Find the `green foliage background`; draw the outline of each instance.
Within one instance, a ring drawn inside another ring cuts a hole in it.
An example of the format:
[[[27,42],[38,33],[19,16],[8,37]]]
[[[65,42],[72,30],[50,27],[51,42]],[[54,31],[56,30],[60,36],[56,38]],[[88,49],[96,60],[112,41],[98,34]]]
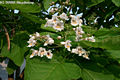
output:
[[[81,80],[120,80],[120,27],[120,0],[70,0],[71,3],[73,7],[72,12],[75,13],[78,7],[80,8],[77,13],[83,13],[82,19],[84,20],[83,24],[82,28],[83,26],[84,31],[95,36],[96,40],[96,42],[95,43],[84,41],[80,41],[79,43],[75,43],[71,44],[75,47],[76,45],[80,45],[91,52],[90,56],[90,60],[86,60],[80,57],[73,54],[69,55],[70,53],[66,51],[61,47],[56,49],[54,56],[52,60],[47,60],[43,58],[43,59],[36,57],[32,59],[29,59],[29,56],[31,53],[27,47],[27,41],[29,38],[29,34],[33,34],[35,32],[39,32],[41,35],[49,33],[55,40],[57,35],[62,35],[65,33],[56,33],[53,29],[49,28],[45,28],[43,27],[46,21],[45,20],[46,17],[50,18],[53,15],[48,13],[47,12],[46,10],[50,7],[50,3],[54,1],[55,3],[62,4],[60,3],[66,0],[32,0],[36,3],[33,5],[29,4],[0,4],[0,61],[5,60],[3,59],[9,58],[10,60],[7,69],[9,74],[13,74],[14,69],[15,70],[22,65],[24,58],[26,59],[25,75],[24,79],[27,80]],[[3,27],[1,26],[5,25],[8,31],[10,38],[11,44],[11,48],[9,52],[7,49],[7,43],[5,33]],[[74,36],[71,31],[71,35],[67,38],[72,40]],[[20,10],[19,11],[19,13],[14,13],[14,9]],[[98,17],[97,21],[98,22],[94,23],[94,20]],[[104,28],[99,29],[102,25]],[[56,40],[56,44],[57,43],[61,42]],[[14,35],[13,33],[13,28],[15,31]],[[29,1],[31,0],[23,0],[25,1]],[[48,14],[46,14],[42,12],[46,12]],[[68,26],[71,28],[70,24]],[[117,27],[114,26],[117,25]],[[16,1],[18,0],[13,0]],[[65,9],[64,12],[66,11]],[[51,46],[54,47],[56,46]]]

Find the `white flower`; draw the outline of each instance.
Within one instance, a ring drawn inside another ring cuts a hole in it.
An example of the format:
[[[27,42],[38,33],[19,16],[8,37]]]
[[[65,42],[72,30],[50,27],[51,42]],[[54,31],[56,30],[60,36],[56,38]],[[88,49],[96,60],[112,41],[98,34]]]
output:
[[[55,13],[55,9],[53,8],[51,8],[49,12],[53,13],[54,11]]]
[[[81,20],[83,19],[79,19],[78,23],[79,21],[79,26],[82,26],[83,21]]]
[[[82,37],[82,35],[78,35],[80,36],[76,36],[75,40],[76,38],[76,41],[80,41],[83,40]]]
[[[35,41],[37,40],[35,40],[31,38],[30,37],[29,41],[26,42],[30,44],[26,47],[34,47],[37,42]]]
[[[79,56],[83,56],[82,55],[87,53],[82,47],[78,46],[77,48],[73,49],[72,48],[72,53],[78,54]]]
[[[36,38],[40,38],[40,34],[37,32],[36,31],[35,36]]]
[[[73,26],[77,26],[78,24],[78,22],[76,18],[72,18],[71,21],[71,25]]]
[[[49,12],[53,13],[59,9],[57,8],[51,8]]]
[[[55,26],[54,24],[53,28],[58,31],[64,30],[64,25],[63,21],[56,21]]]
[[[68,40],[64,42],[61,42],[61,44],[65,46],[65,49],[66,47],[68,51],[71,51],[70,48],[72,45],[70,44],[71,42],[72,41]]]
[[[48,59],[52,59],[53,55],[51,52],[53,51],[49,50],[48,50],[46,54],[46,56]]]
[[[77,36],[84,34],[84,32],[81,27],[76,27],[75,31]]]
[[[38,52],[38,56],[43,57],[45,54],[46,56],[47,50],[46,52],[45,48],[40,47]]]
[[[34,58],[33,57],[38,55],[38,50],[31,49],[32,51],[32,55],[31,53],[30,58]]]
[[[70,14],[71,20],[71,25],[75,26],[80,25],[78,26],[82,26],[82,21],[83,23],[82,18],[81,20],[79,16],[71,15]]]
[[[47,39],[44,44],[44,46],[47,46],[48,44],[52,45],[54,42],[54,40],[49,36],[51,35],[46,35]]]
[[[59,16],[61,19],[68,20],[68,18],[67,14],[63,13]]]
[[[84,54],[83,57],[89,60],[90,58],[89,59],[88,54]]]
[[[30,39],[35,39],[35,36],[33,35],[29,35]]]
[[[46,21],[45,27],[53,27],[54,25],[53,20],[51,19],[46,18],[47,22]]]
[[[80,26],[75,28],[76,36],[76,41],[79,41],[83,39],[80,39],[84,36],[81,34],[84,34],[84,32]]]
[[[89,37],[86,38],[84,39],[92,42],[95,42],[95,40],[94,36]]]
[[[52,18],[52,22],[55,23],[58,21],[59,21],[58,16],[53,15]]]
[[[78,54],[78,53],[77,49],[72,49],[71,53],[73,53]]]

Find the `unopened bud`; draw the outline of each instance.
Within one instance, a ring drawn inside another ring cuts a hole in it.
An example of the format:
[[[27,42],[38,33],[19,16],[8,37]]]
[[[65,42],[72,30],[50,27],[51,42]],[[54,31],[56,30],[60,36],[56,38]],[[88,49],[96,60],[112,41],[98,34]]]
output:
[[[58,35],[57,39],[61,39],[63,37],[59,36]]]

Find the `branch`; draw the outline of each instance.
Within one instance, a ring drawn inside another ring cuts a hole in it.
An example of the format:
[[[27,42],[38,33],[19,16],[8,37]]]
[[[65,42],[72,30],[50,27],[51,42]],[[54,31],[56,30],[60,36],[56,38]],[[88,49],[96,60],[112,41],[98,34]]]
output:
[[[6,27],[3,25],[3,26],[5,33],[7,40],[8,46],[8,50],[10,50],[10,38]]]

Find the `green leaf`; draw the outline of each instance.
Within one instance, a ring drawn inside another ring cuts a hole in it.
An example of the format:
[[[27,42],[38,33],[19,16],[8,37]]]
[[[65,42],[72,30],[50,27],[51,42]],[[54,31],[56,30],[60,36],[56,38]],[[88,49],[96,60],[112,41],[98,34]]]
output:
[[[109,55],[113,57],[115,59],[119,59],[120,61],[120,50],[107,50],[107,52],[111,53]]]
[[[98,29],[100,30],[96,31],[94,35],[96,36],[94,37],[101,38],[106,37],[104,38],[112,36],[116,36],[120,35],[120,28],[114,28],[108,29],[104,28],[102,29]]]
[[[24,53],[29,49],[25,46],[27,46],[27,39],[28,35],[26,33],[22,32],[18,33],[16,33],[16,35],[11,43],[11,46],[10,51],[8,51],[7,46],[6,44],[2,49],[1,54],[2,52],[2,56],[10,58],[17,66],[21,66],[22,62],[23,64],[24,58]]]
[[[115,78],[115,80],[120,80],[120,69],[119,65],[113,64],[108,66],[107,65],[107,69],[114,74]]]
[[[47,10],[50,6],[51,1],[52,2],[56,2],[58,0],[43,0],[45,10]]]
[[[87,7],[91,7],[96,5],[104,1],[105,0],[90,0],[85,2],[87,2]]]
[[[115,22],[116,22],[120,21],[119,18],[120,20],[120,12],[118,12],[115,16]]]
[[[37,13],[41,11],[41,6],[39,6],[35,4],[0,4],[0,6],[1,6],[11,9],[17,9],[21,11],[21,12],[28,13]]]
[[[90,42],[86,41],[87,42],[80,42],[83,43],[89,46],[99,48],[106,49],[115,50],[119,50],[120,48],[119,44],[120,46],[119,42],[120,44],[120,36],[113,36],[105,38],[104,38],[99,41],[94,42]]]
[[[118,7],[120,7],[120,0],[112,0],[113,3]]]
[[[25,78],[23,79],[28,80],[57,80],[55,79],[60,80],[65,80],[78,79],[80,76],[80,70],[79,66],[75,65],[77,64],[71,63],[67,63],[51,62],[41,62],[39,58],[37,59],[33,58],[35,59],[27,60],[26,64],[25,73]]]
[[[40,18],[35,15],[31,14],[20,13],[22,14],[19,14],[30,20],[37,23],[41,24]]]
[[[82,76],[83,80],[113,80],[114,78],[115,77],[111,74],[113,73],[111,73],[105,69],[98,66],[98,65],[94,63],[90,64],[92,63],[87,63],[81,66],[83,67],[82,71]]]
[[[14,63],[19,66],[21,65],[24,59],[24,53],[22,53],[22,49],[17,45],[13,43],[11,43],[11,50],[9,52],[7,49],[7,45],[4,46],[1,52],[2,54],[2,56],[10,58],[12,60],[13,60]]]
[[[90,60],[91,61],[83,61],[85,62],[82,61],[78,58],[79,59],[75,58],[73,59],[78,63],[81,68],[81,76],[83,80],[114,80],[114,78],[113,74],[103,67],[102,67],[97,63]]]

